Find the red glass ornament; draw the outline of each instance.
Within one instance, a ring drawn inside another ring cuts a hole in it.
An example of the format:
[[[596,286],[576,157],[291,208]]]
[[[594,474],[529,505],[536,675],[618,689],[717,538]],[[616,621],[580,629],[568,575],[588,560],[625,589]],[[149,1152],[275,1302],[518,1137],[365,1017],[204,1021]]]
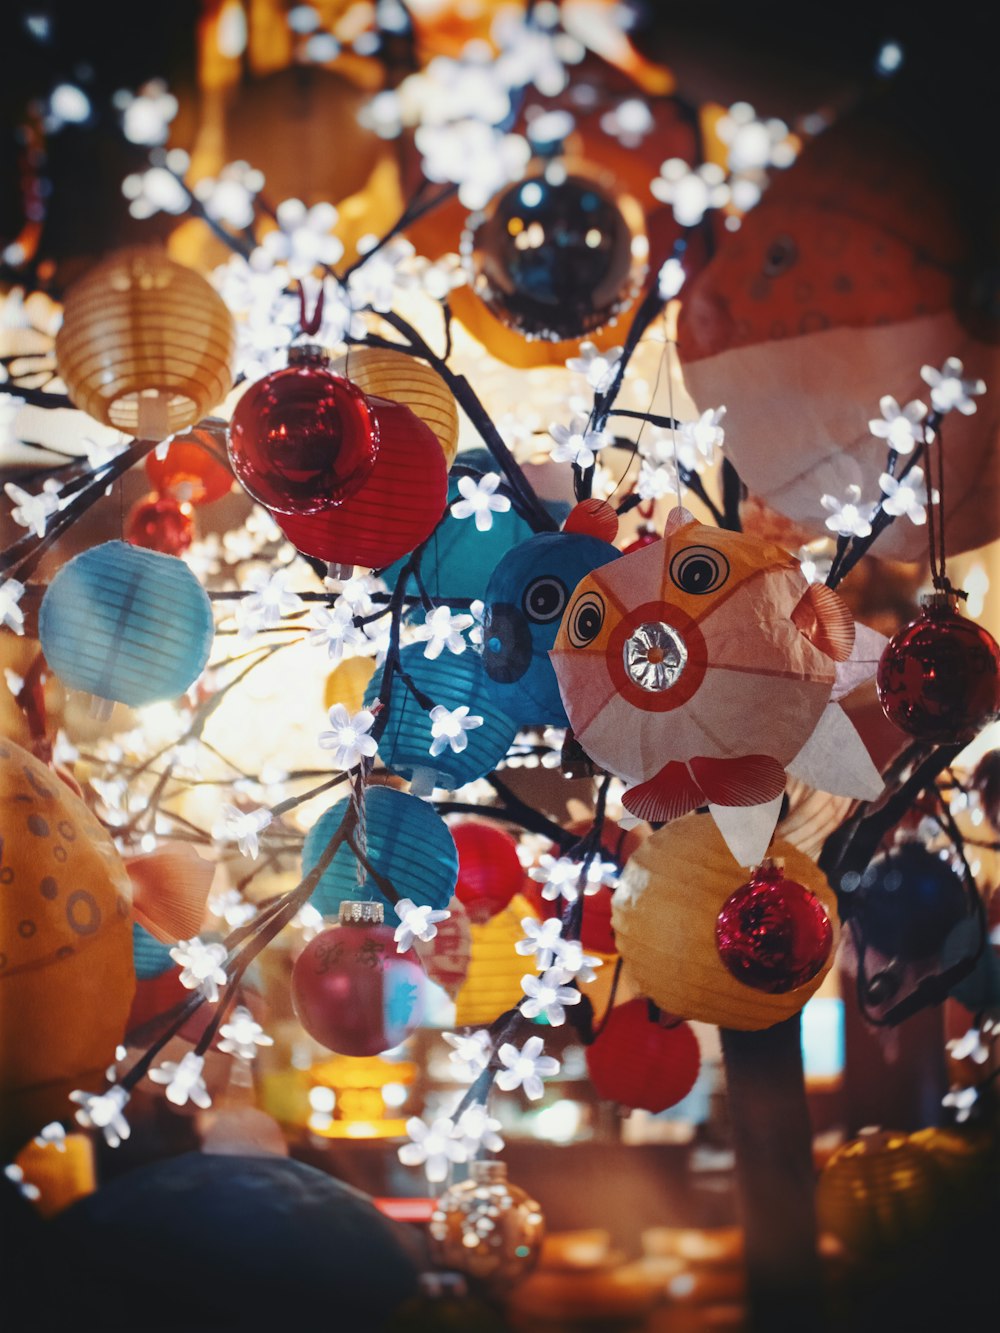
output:
[[[820,899],[800,883],[785,878],[779,865],[767,862],[753,870],[751,879],[730,896],[716,918],[716,943],[722,961],[733,976],[750,987],[772,994],[784,994],[808,982],[820,971],[829,956],[833,940],[832,924]]]
[[[455,892],[473,922],[481,924],[501,911],[521,888],[524,880],[524,871],[519,860],[514,839],[502,830],[483,823],[469,822],[451,826],[451,832],[458,850],[459,868]]]
[[[230,424],[228,440],[229,455],[238,480],[255,500],[276,513],[295,515],[315,514],[356,495],[372,472],[379,446],[378,428],[365,394],[354,384],[329,370],[324,354],[312,348],[294,349],[294,363],[255,382],[237,404]]]
[[[382,568],[410,552],[430,535],[444,513],[447,496],[447,465],[438,438],[407,406],[369,395],[367,400],[380,442],[375,464],[360,491],[344,502],[320,512],[308,514],[274,513],[275,520],[299,551],[332,564]]]
[[[599,1096],[633,1109],[643,1109],[656,1113],[673,1106],[688,1094],[696,1081],[700,1066],[700,1054],[697,1039],[689,1024],[666,1015],[651,1018],[649,1003],[644,999],[635,999],[612,1009],[595,1041],[586,1050],[586,1060],[590,1079]]]
[[[935,593],[924,602],[919,617],[895,635],[886,648],[879,663],[876,682],[879,699],[887,718],[897,727],[920,740],[938,743],[967,742],[1000,714],[1000,646],[985,629],[956,612],[953,599],[945,593]]]
[[[189,505],[180,503],[171,496],[151,494],[138,501],[129,512],[126,528],[126,539],[130,544],[174,556],[179,556],[191,546],[195,534],[194,519]]]
[[[321,932],[308,943],[294,964],[291,981],[292,1003],[301,1024],[314,1039],[327,1048],[344,1055],[372,1056],[398,1045],[416,1027],[422,1017],[426,976],[413,950],[397,953],[392,928],[381,923],[381,904],[353,902],[342,904],[340,924]],[[363,919],[352,920],[350,914],[355,913]]]
[[[228,463],[219,455],[219,448],[210,432],[203,429],[197,429],[171,441],[161,459],[156,451],[146,455],[145,468],[151,484],[155,490],[196,506],[212,502],[229,494],[233,483],[233,475]]]
[[[622,548],[622,554],[629,554],[642,549],[647,546],[661,539],[660,534],[651,528],[642,528],[632,542]]]

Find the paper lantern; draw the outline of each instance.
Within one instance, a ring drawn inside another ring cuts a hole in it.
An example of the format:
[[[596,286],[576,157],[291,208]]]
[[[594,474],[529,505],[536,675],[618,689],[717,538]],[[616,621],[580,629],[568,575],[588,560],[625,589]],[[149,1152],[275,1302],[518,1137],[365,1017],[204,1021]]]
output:
[[[173,556],[179,556],[191,546],[195,535],[194,521],[190,505],[179,502],[172,497],[151,494],[138,501],[129,512],[126,530],[126,539],[130,544]]]
[[[596,1039],[585,1051],[589,1077],[599,1097],[633,1109],[640,1108],[657,1114],[681,1101],[694,1087],[700,1066],[700,1055],[697,1038],[689,1025],[668,1015],[651,1018],[648,1001],[637,998],[611,1009]]]
[[[233,476],[229,465],[221,455],[214,435],[206,429],[194,429],[186,435],[172,440],[160,456],[160,449],[146,455],[144,465],[151,484],[159,492],[170,495],[179,501],[197,506],[210,503],[227,495],[232,488]]]
[[[472,941],[469,917],[459,898],[453,897],[447,905],[451,915],[448,919],[437,924],[437,934],[429,941],[415,940],[413,947],[422,964],[429,979],[442,988],[453,999],[467,980],[471,958]]]
[[[506,1163],[490,1160],[477,1160],[470,1163],[469,1178],[451,1186],[438,1199],[428,1226],[431,1256],[436,1266],[465,1273],[488,1288],[502,1292],[529,1273],[537,1262],[544,1233],[544,1220],[539,1204],[522,1189],[508,1182]]]
[[[447,495],[447,471],[444,456],[434,433],[405,406],[372,396],[367,398],[378,439],[378,450],[373,467],[360,491],[337,505],[314,514],[275,513],[274,517],[291,542],[303,553],[336,565],[381,568],[407,554],[428,537],[441,517]]]
[[[367,787],[364,799],[364,831],[366,855],[377,871],[391,882],[400,897],[438,910],[446,907],[455,887],[459,857],[449,828],[430,804],[414,796],[383,786]],[[371,899],[383,903],[389,921],[396,922],[392,903],[388,902],[364,871],[358,872],[358,861],[350,848],[341,844],[309,901],[324,915],[335,916],[343,902]],[[303,848],[303,874],[308,873],[317,863],[348,810],[349,801],[345,798],[327,810],[307,833]]]
[[[197,679],[209,659],[214,631],[211,603],[197,579],[182,560],[112,540],[85,551],[62,565],[43,596],[39,616],[39,631],[43,652],[52,669],[68,687],[135,706],[179,696]]]
[[[152,980],[163,975],[176,965],[170,954],[170,945],[162,943],[138,923],[133,923],[133,959],[135,975],[138,981]]]
[[[674,509],[662,540],[602,567],[581,581],[567,606],[551,657],[573,733],[591,759],[632,784],[622,801],[639,818],[663,823],[707,804],[735,855],[747,866],[763,858],[778,817],[787,771],[824,790],[873,798],[883,783],[848,716],[832,698],[838,665],[852,654],[856,628],[846,604],[827,588],[806,582],[797,560],[781,548],[744,535],[697,524],[685,510]]]
[[[457,406],[451,391],[440,375],[424,362],[404,353],[382,348],[358,347],[334,361],[331,368],[334,372],[347,378],[365,393],[405,405],[430,428],[438,439],[449,467],[454,462],[458,447],[459,424]]]
[[[0,1003],[4,1018],[0,1026],[0,1094],[4,1103],[3,1140],[9,1153],[49,1121],[66,1117],[70,1090],[102,1087],[104,1072],[122,1038],[135,985],[132,958],[131,892],[127,872],[108,834],[84,805],[52,771],[11,741],[0,741],[0,963]]]
[[[695,813],[658,830],[642,843],[627,862],[612,901],[612,920],[619,951],[634,985],[666,1012],[728,1028],[750,1031],[765,1028],[794,1014],[818,988],[832,963],[839,934],[835,898],[817,865],[789,844],[776,839],[770,854],[783,863],[785,876],[806,887],[820,900],[832,925],[833,945],[826,960],[809,982],[783,993],[770,993],[745,985],[731,974],[720,958],[716,940],[716,919],[727,900],[747,880],[747,871],[734,859],[712,819]]]
[[[950,858],[942,858],[917,840],[900,842],[870,863],[848,900],[866,944],[891,959],[911,961],[929,958],[940,950],[949,934],[972,910],[961,875]]]
[[[320,1044],[343,1055],[372,1056],[399,1045],[418,1024],[423,1012],[426,976],[413,950],[397,952],[393,928],[384,924],[381,903],[342,903],[339,924],[312,937],[292,966],[291,995],[295,1012],[306,1031]]]
[[[134,248],[117,253],[88,272],[69,289],[55,348],[58,371],[74,404],[104,424],[146,439],[160,439],[193,426],[224,398],[231,386],[235,339],[232,316],[222,299],[201,275],[170,260],[163,252],[152,248]]]
[[[841,1146],[832,1155],[820,1175],[816,1195],[817,1219],[820,1230],[834,1236],[855,1258],[869,1261],[881,1259],[926,1234],[932,1228],[941,1200],[941,1181],[933,1155],[909,1136],[896,1131],[870,1132]]]
[[[588,534],[566,533],[538,533],[501,556],[486,587],[483,620],[483,662],[493,699],[523,726],[567,726],[567,718],[549,653],[554,644],[563,614],[580,580],[596,568],[617,559],[620,553],[610,543]]]
[[[458,877],[455,892],[474,923],[481,924],[507,906],[511,899],[523,886],[524,872],[519,859],[515,840],[501,829],[482,822],[468,821],[452,825],[451,832],[458,854]]]
[[[386,767],[426,788],[426,784],[453,789],[491,772],[503,759],[516,734],[516,723],[496,707],[488,692],[485,673],[478,655],[468,651],[460,655],[447,653],[435,659],[426,658],[421,643],[402,648],[400,658],[403,675],[395,677],[388,707],[388,720],[377,749]],[[466,731],[466,747],[457,753],[448,744],[439,755],[431,756],[432,724],[429,714],[416,697],[406,677],[431,703],[452,711],[466,705],[469,717],[482,717],[483,724]],[[381,691],[383,669],[378,669],[365,694],[365,707],[373,705]]]
[[[235,475],[250,496],[275,514],[306,515],[319,513],[356,495],[371,476],[379,446],[379,428],[369,400],[359,388],[331,370],[324,352],[315,346],[292,349],[289,365],[254,382],[236,405],[228,431],[228,451]]]
[[[328,710],[338,703],[343,704],[351,716],[362,709],[365,690],[376,668],[374,657],[354,657],[345,659],[329,674],[324,687],[324,708]]]
[[[522,998],[521,979],[526,970],[524,958],[516,953],[514,946],[524,935],[520,920],[526,917],[538,918],[528,902],[522,895],[516,895],[508,906],[481,925],[471,924],[472,954],[467,980],[456,997],[455,1025],[459,1027],[488,1025],[501,1014],[517,1005]]]

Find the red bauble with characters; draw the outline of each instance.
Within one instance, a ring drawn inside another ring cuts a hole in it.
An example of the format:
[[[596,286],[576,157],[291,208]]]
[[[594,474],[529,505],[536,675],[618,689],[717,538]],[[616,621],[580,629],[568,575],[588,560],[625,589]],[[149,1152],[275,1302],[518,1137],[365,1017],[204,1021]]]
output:
[[[825,908],[818,897],[797,881],[786,879],[779,863],[768,861],[755,868],[750,879],[728,898],[718,914],[715,939],[721,960],[733,977],[752,988],[773,994],[784,994],[803,985],[819,973],[832,951],[833,928]]]
[[[700,1066],[700,1053],[697,1039],[691,1026],[682,1020],[660,1013],[647,1000],[639,998],[612,1008],[594,1042],[586,1050],[586,1060],[590,1079],[599,1096],[627,1107],[657,1113],[677,1104],[690,1092],[697,1078]]]

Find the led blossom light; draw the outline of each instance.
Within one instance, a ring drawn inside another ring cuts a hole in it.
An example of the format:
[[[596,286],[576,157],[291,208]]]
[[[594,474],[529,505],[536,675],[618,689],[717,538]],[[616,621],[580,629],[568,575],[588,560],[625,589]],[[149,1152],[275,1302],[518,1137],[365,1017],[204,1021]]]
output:
[[[872,504],[861,504],[861,487],[853,483],[847,487],[845,499],[842,501],[831,495],[825,493],[821,498],[821,505],[831,514],[826,520],[826,528],[842,537],[854,536],[861,538],[869,536],[872,530],[871,522],[876,506]]]
[[[415,939],[428,943],[438,935],[437,924],[450,918],[451,912],[446,909],[436,910],[430,905],[418,905],[408,898],[402,898],[395,905],[395,910],[400,922],[394,933],[394,940],[397,945],[397,952],[403,953],[410,949]]]
[[[558,1074],[560,1067],[559,1060],[543,1054],[544,1044],[542,1037],[534,1035],[527,1039],[520,1049],[508,1042],[500,1046],[498,1056],[504,1067],[497,1075],[496,1084],[502,1091],[511,1091],[521,1086],[529,1100],[539,1100],[544,1092],[542,1078]]]
[[[233,805],[223,805],[220,818],[213,827],[213,837],[221,841],[235,841],[241,853],[255,860],[259,854],[259,836],[272,822],[271,812],[263,807],[249,812],[242,811]]]
[[[449,1053],[449,1061],[456,1066],[457,1075],[471,1083],[488,1065],[492,1049],[492,1039],[487,1029],[479,1029],[469,1033],[442,1033],[444,1041],[453,1048]]]
[[[166,1086],[166,1097],[173,1105],[184,1106],[190,1101],[201,1109],[208,1109],[212,1102],[202,1075],[205,1059],[189,1050],[179,1062],[166,1061],[149,1073],[150,1081]]]
[[[411,1141],[398,1148],[398,1158],[406,1166],[423,1166],[429,1183],[440,1183],[446,1179],[451,1164],[468,1161],[469,1151],[464,1138],[456,1136],[452,1121],[443,1117],[436,1118],[430,1125],[418,1117],[411,1117],[406,1123],[406,1131]]]
[[[485,1106],[480,1103],[474,1103],[465,1109],[455,1123],[454,1132],[462,1141],[470,1159],[480,1151],[501,1152],[505,1144],[500,1132],[502,1122],[490,1116]]]
[[[100,1129],[109,1147],[116,1148],[130,1137],[130,1127],[124,1115],[124,1109],[130,1099],[129,1093],[119,1085],[114,1085],[101,1095],[74,1089],[69,1095],[70,1100],[78,1104],[79,1108],[75,1113],[75,1119],[84,1128]]]
[[[253,1017],[251,1011],[243,1006],[237,1006],[232,1012],[229,1022],[220,1026],[220,1035],[219,1050],[250,1061],[256,1057],[258,1048],[273,1046],[274,1040]]]
[[[468,645],[462,633],[473,625],[472,615],[454,614],[448,606],[440,606],[425,613],[425,623],[414,630],[413,637],[415,641],[426,641],[424,656],[433,660],[440,656],[444,648],[457,655],[463,653]]]
[[[577,988],[563,984],[568,979],[566,974],[559,966],[545,971],[541,977],[527,974],[521,978],[522,990],[527,998],[520,1004],[520,1011],[527,1018],[535,1018],[544,1015],[550,1026],[561,1026],[566,1020],[565,1007],[580,1003],[582,996]]]
[[[24,611],[20,608],[19,603],[25,592],[25,585],[14,579],[9,579],[0,584],[0,625],[6,625],[13,630],[15,634],[24,635]]]
[[[579,414],[571,419],[569,426],[559,423],[552,424],[549,428],[549,434],[556,443],[550,451],[550,456],[553,462],[570,462],[581,468],[590,467],[596,462],[596,454],[610,442],[605,432],[589,429],[587,418]]]
[[[222,965],[227,959],[227,950],[223,944],[216,942],[207,942],[196,936],[170,949],[170,957],[183,968],[179,980],[185,988],[200,991],[209,1003],[216,1003],[219,998],[219,986],[226,985],[227,977]]]
[[[455,753],[460,753],[466,749],[468,744],[467,732],[484,724],[484,717],[470,714],[469,705],[462,705],[450,711],[442,705],[436,705],[430,712],[432,741],[428,751],[432,757],[437,757],[449,748]]]
[[[307,637],[310,644],[326,647],[329,660],[335,665],[341,662],[345,648],[354,648],[365,643],[365,633],[354,624],[354,613],[342,598],[338,598],[332,609],[320,608],[314,610],[311,619],[312,628]]]
[[[921,377],[931,388],[931,402],[936,411],[945,414],[955,409],[964,416],[974,414],[978,408],[974,398],[986,392],[986,385],[984,380],[963,377],[964,366],[961,360],[955,357],[948,357],[940,370],[927,365],[921,368]]]
[[[334,760],[338,767],[346,771],[357,766],[363,758],[373,757],[377,751],[377,742],[368,733],[374,723],[374,714],[364,708],[351,716],[344,704],[335,704],[328,712],[331,729],[320,733],[318,743],[320,747],[334,752]]]
[[[481,532],[491,531],[493,524],[493,513],[505,513],[511,509],[511,500],[506,496],[496,492],[501,480],[499,474],[490,472],[477,479],[469,476],[457,477],[457,487],[461,497],[450,506],[450,511],[455,518],[461,520],[474,516],[477,530]]]
[[[895,516],[906,515],[914,524],[923,525],[926,521],[926,508],[928,501],[928,494],[922,468],[914,467],[900,480],[884,472],[878,480],[883,494],[882,507],[886,513]]]
[[[927,414],[926,404],[919,400],[913,400],[901,408],[893,395],[885,395],[880,399],[879,407],[883,417],[868,421],[869,430],[874,437],[886,440],[890,448],[898,454],[909,455],[917,444],[933,438],[933,433],[922,424]]]
[[[3,489],[14,505],[11,511],[11,516],[14,522],[27,529],[40,539],[44,537],[48,520],[59,509],[58,488],[54,491],[46,484],[42,492],[35,494],[30,493],[13,483],[6,483]]]

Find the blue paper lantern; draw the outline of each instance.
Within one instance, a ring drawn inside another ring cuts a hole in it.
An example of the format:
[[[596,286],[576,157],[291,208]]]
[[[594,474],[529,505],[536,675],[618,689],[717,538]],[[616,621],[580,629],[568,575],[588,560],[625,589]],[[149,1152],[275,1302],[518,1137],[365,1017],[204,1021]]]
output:
[[[457,655],[445,652],[438,658],[428,660],[420,643],[402,649],[400,655],[402,671],[429,704],[426,709],[402,674],[393,679],[387,722],[377,749],[387,769],[414,781],[414,786],[424,792],[434,785],[452,789],[490,773],[504,757],[515,736],[518,725],[492,701],[480,656],[470,651]],[[467,704],[470,716],[482,716],[483,724],[465,732],[467,747],[456,754],[448,745],[439,756],[431,756],[432,724],[428,709],[439,704],[450,711]],[[380,694],[383,672],[381,668],[373,677],[365,693],[365,707],[370,707]]]
[[[141,980],[150,980],[162,975],[176,965],[170,954],[170,945],[162,943],[136,921],[133,925],[133,955],[136,979]]]
[[[179,696],[195,681],[208,661],[214,630],[210,599],[182,559],[112,540],[83,552],[64,565],[52,580],[40,607],[39,627],[42,649],[52,670],[69,687],[134,707]]]
[[[453,894],[458,874],[458,853],[450,831],[433,806],[415,796],[387,787],[368,787],[365,796],[365,854],[376,870],[392,883],[400,897],[439,910],[446,908]],[[351,848],[342,843],[309,900],[324,916],[338,916],[340,902],[375,900],[384,903],[387,922],[394,922],[393,905],[362,870],[359,884],[358,862]],[[314,868],[347,812],[349,801],[345,798],[325,811],[306,836],[303,851],[303,874],[308,874]]]
[[[573,532],[537,534],[503,555],[490,580],[485,595],[483,662],[492,699],[522,726],[569,725],[549,656],[565,609],[578,583],[594,569],[617,558],[621,554],[613,545],[593,536]]]

